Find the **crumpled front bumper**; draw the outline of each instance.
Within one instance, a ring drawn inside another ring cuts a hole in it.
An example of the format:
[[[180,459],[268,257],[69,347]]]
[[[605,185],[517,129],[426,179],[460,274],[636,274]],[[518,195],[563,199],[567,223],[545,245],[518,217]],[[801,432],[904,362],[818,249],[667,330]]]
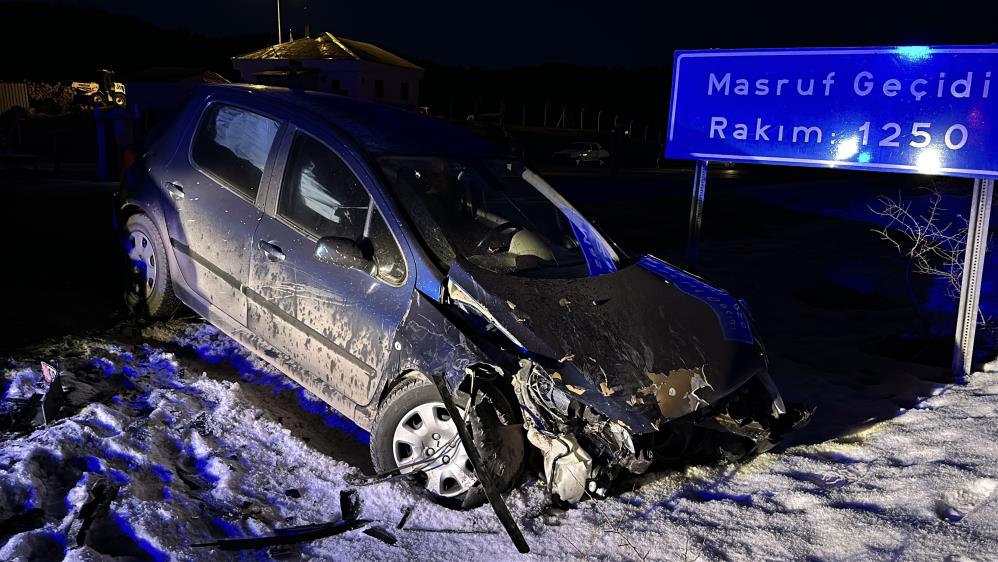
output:
[[[766,373],[760,373],[723,399],[678,418],[661,422],[657,432],[634,434],[624,421],[610,419],[565,393],[540,366],[528,360],[522,360],[513,385],[522,408],[529,441],[542,452],[545,476],[551,495],[571,504],[587,496],[602,496],[607,492],[613,480],[623,471],[639,475],[647,470],[655,459],[677,462],[710,460],[735,461],[770,450],[788,434],[808,423],[812,410],[785,405]]]
[[[694,428],[707,431],[702,438],[711,440],[722,460],[735,461],[768,451],[785,440],[786,436],[809,422],[814,409],[792,404],[785,405],[769,379],[764,373],[753,378],[723,400],[691,415],[670,422],[664,429],[670,433],[691,432]]]

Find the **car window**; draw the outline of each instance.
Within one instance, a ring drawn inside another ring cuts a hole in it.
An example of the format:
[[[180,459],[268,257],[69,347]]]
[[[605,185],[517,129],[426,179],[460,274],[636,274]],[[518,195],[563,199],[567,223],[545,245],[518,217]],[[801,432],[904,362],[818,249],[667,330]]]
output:
[[[615,270],[619,258],[604,238],[562,197],[549,185],[519,162],[510,160],[488,160],[423,156],[383,156],[378,159],[388,188],[399,201],[401,211],[407,214],[440,267],[446,270],[458,256],[492,272],[544,277],[581,277]]]
[[[294,141],[278,205],[278,214],[315,237],[340,237],[358,241],[363,238],[369,199],[365,189],[339,156],[310,136],[300,134]]]
[[[246,110],[222,104],[212,104],[201,121],[193,143],[192,158],[199,167],[221,180],[229,186],[250,199],[255,200],[268,156],[279,128],[279,122]]]
[[[401,251],[388,226],[378,210],[374,208],[369,235],[370,242],[379,277],[393,284],[400,284],[404,281],[406,272],[405,262]]]
[[[358,242],[368,258],[377,262],[377,277],[397,285],[404,280],[406,271],[405,262],[400,248],[380,212],[372,206],[372,200],[358,179],[339,156],[309,135],[299,134],[293,144],[278,203],[278,215],[316,238],[331,237],[346,238]],[[369,210],[372,216],[368,223]]]

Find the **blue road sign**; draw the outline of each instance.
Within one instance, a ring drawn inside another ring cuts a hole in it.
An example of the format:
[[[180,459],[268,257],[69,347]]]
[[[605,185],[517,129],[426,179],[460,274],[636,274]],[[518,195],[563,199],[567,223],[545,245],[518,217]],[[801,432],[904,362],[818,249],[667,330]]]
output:
[[[675,56],[666,148],[668,158],[746,162],[977,177],[998,178],[998,47],[909,47],[677,51]]]

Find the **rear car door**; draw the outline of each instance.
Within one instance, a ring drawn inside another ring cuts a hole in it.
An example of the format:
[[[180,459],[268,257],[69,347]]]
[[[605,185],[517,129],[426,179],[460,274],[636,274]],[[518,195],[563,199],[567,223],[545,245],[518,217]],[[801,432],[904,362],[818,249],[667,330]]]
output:
[[[403,241],[396,237],[375,199],[355,171],[364,167],[343,145],[337,150],[301,131],[290,132],[286,144],[288,155],[280,176],[275,172],[265,214],[257,230],[251,260],[248,321],[251,329],[271,342],[307,371],[303,384],[335,405],[336,397],[328,392],[331,388],[360,406],[370,403],[378,386],[379,378],[389,358],[390,345],[408,307],[414,285],[414,275],[409,275]],[[319,238],[334,237],[354,240],[380,265],[374,273],[319,262],[314,256]],[[369,183],[372,176],[362,174]]]
[[[246,321],[246,302],[240,286],[247,280],[252,238],[262,212],[257,205],[257,197],[272,159],[280,121],[240,106],[221,101],[207,103],[191,134],[190,150],[179,151],[164,178],[166,190],[170,193],[177,212],[172,214],[170,226],[171,241],[184,280],[196,295],[244,326]]]

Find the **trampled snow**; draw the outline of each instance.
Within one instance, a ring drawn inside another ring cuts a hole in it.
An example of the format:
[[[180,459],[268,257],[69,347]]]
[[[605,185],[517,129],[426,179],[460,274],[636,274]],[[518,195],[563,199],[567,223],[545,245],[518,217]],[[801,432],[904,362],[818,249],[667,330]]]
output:
[[[393,547],[358,531],[301,545],[235,553],[191,546],[219,538],[253,536],[289,526],[334,521],[339,517],[339,491],[351,488],[345,476],[368,468],[366,434],[208,325],[177,322],[145,329],[142,340],[114,334],[59,340],[22,353],[3,366],[3,416],[15,415],[42,385],[38,360],[59,360],[66,372],[67,416],[42,429],[13,429],[4,434],[0,461],[0,560],[72,559],[222,560],[226,559],[451,560],[520,558],[487,505],[464,513],[436,506],[405,480],[357,488],[363,502],[363,516],[395,534],[400,541]],[[541,514],[546,504],[542,484],[532,480],[507,497],[536,559],[651,560],[998,560],[998,364],[958,385],[943,386],[896,417],[819,444],[795,446],[739,465],[700,467],[644,475],[628,489],[601,501],[586,501],[558,518]],[[403,529],[395,528],[406,510],[412,510]]]

